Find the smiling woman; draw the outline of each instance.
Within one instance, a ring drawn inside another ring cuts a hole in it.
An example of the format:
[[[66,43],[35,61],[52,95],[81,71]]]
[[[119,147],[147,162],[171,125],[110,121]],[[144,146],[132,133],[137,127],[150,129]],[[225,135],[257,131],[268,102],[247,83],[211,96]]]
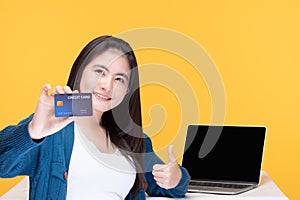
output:
[[[19,175],[26,175],[30,177],[30,199],[47,199],[72,200],[80,197],[90,199],[145,199],[145,193],[156,196],[183,197],[186,193],[190,177],[186,170],[178,165],[170,147],[170,163],[164,164],[153,151],[150,138],[143,133],[142,125],[138,71],[136,59],[133,51],[129,44],[123,40],[110,36],[101,36],[91,41],[79,54],[72,67],[67,86],[56,86],[51,94],[52,87],[48,84],[44,85],[35,113],[15,126],[10,126],[0,131],[0,177],[13,177]],[[92,93],[93,107],[93,115],[86,117],[75,117],[55,118],[54,113],[54,94],[71,94],[76,90],[83,93]],[[157,169],[156,164],[161,164],[161,168]],[[81,185],[90,185],[83,189]]]

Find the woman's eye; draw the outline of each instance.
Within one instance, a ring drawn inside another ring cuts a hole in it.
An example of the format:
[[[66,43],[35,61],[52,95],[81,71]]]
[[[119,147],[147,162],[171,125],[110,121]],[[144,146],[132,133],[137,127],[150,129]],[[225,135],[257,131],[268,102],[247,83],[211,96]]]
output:
[[[118,76],[115,80],[123,84],[125,83],[125,82],[124,78],[119,77]]]
[[[100,76],[104,76],[105,75],[105,71],[100,69],[98,69],[94,71],[97,72]]]

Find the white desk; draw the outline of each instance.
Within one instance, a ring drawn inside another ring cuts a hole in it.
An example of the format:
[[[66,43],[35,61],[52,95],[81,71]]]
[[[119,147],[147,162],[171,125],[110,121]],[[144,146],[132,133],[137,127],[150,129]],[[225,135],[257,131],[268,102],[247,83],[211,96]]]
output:
[[[188,193],[184,199],[197,200],[218,200],[218,199],[247,200],[289,200],[280,190],[267,174],[266,172],[262,172],[261,182],[259,187],[241,194],[235,195],[218,195],[199,193]],[[24,178],[23,180],[16,185],[10,190],[1,197],[0,196],[0,200],[27,200],[29,191],[28,188],[29,183],[28,178]],[[148,197],[147,200],[165,200],[171,198],[153,197]]]

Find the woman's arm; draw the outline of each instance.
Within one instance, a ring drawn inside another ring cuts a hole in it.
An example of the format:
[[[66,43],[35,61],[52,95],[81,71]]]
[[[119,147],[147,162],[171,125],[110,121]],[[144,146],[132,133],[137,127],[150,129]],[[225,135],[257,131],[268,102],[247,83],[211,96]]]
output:
[[[168,189],[163,188],[158,185],[152,173],[154,164],[164,164],[164,162],[153,152],[152,143],[149,137],[146,136],[145,141],[145,165],[144,167],[145,171],[145,175],[148,185],[148,187],[146,191],[148,195],[153,196],[163,196],[172,197],[176,198],[185,196],[188,186],[190,180],[190,176],[185,168],[178,166],[181,172],[181,177],[178,184],[175,187]]]
[[[34,169],[36,165],[39,148],[40,143],[33,140],[30,136],[28,130],[28,126],[31,120],[33,115],[22,121],[17,125],[7,127],[0,131],[0,177],[7,178],[16,176],[21,175],[26,175],[30,176]]]
[[[72,93],[72,90],[67,86],[62,87],[57,85],[54,90],[48,83],[42,87],[42,93],[39,99],[34,115],[32,115],[15,126],[9,126],[0,131],[0,177],[11,177],[19,175],[29,175],[33,172],[37,162],[39,149],[39,145],[45,140],[47,139],[46,137],[55,133],[73,121],[73,117],[65,118],[56,118],[54,115],[54,95],[59,94]]]

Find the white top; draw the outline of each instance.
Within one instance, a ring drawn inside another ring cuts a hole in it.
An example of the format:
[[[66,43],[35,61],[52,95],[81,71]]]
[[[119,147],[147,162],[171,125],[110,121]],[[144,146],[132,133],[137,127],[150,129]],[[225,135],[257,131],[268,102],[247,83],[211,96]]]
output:
[[[128,194],[134,183],[136,175],[135,167],[117,150],[112,154],[102,153],[96,148],[94,144],[87,139],[80,130],[78,126],[75,123],[74,132],[74,144],[70,162],[68,177],[67,200],[80,200],[84,199],[95,200],[103,199],[108,200],[124,199]]]

